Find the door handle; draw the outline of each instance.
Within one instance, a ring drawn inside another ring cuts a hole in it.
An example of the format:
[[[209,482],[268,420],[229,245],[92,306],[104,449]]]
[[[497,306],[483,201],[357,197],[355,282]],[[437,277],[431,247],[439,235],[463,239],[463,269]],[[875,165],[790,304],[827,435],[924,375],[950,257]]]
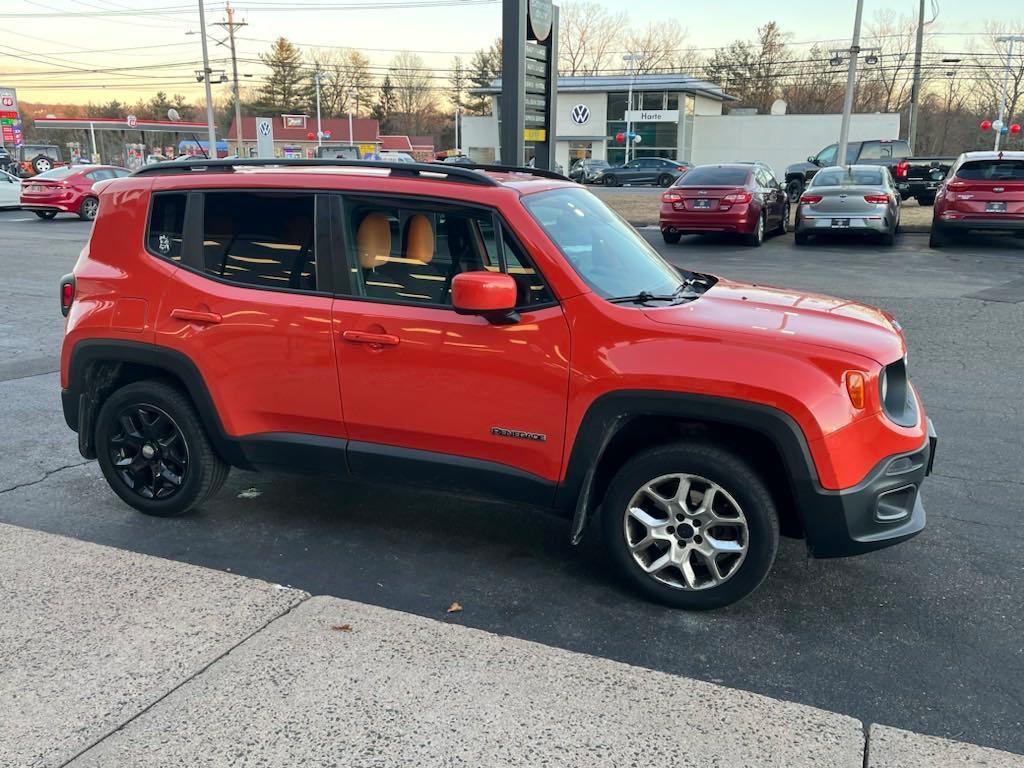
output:
[[[354,330],[347,330],[342,333],[342,338],[347,341],[355,343],[362,343],[379,346],[397,346],[400,342],[400,338],[392,334],[380,333],[376,333]]]
[[[172,310],[170,314],[172,318],[188,322],[204,324],[219,324],[222,320],[222,316],[217,313],[177,308]]]

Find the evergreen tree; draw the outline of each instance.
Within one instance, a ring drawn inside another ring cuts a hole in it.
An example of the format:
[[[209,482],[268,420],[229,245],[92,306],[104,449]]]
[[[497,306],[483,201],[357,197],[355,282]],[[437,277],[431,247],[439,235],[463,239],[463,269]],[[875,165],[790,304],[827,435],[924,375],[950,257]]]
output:
[[[304,113],[311,99],[311,94],[308,73],[303,66],[301,50],[285,38],[280,36],[275,42],[268,53],[260,54],[259,58],[270,71],[263,86],[259,90],[256,104],[252,106],[257,110],[273,114]]]
[[[371,117],[379,121],[381,133],[386,134],[391,133],[391,127],[392,117],[395,112],[397,106],[397,102],[392,81],[390,75],[386,75],[380,88],[377,102],[373,107],[371,113]]]

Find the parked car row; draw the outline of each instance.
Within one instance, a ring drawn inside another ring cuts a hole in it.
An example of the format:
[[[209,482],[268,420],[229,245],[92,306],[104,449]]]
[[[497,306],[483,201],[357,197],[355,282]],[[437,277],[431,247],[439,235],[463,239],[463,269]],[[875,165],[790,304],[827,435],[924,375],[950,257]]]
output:
[[[683,174],[693,166],[688,162],[658,157],[644,157],[635,159],[622,165],[611,166],[607,161],[587,158],[575,161],[570,167],[569,178],[579,183],[613,186],[649,184],[668,188]]]
[[[848,142],[845,160],[837,159],[838,145],[832,144],[807,158],[807,162],[790,165],[785,172],[786,191],[792,203],[796,203],[813,178],[821,169],[844,165],[870,165],[888,168],[891,173],[898,193],[902,200],[914,198],[922,205],[933,205],[938,187],[957,158],[953,157],[913,157],[907,140],[875,140]]]

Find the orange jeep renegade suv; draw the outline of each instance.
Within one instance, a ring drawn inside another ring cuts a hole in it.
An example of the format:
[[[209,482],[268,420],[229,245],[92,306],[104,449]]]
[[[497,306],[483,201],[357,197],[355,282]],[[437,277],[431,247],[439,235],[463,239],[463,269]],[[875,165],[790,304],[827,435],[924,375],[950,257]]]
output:
[[[141,512],[169,517],[203,504],[222,486],[230,467],[314,470],[388,484],[396,481],[556,510],[570,520],[574,542],[592,521],[602,529],[611,563],[640,592],[669,605],[701,610],[732,603],[754,590],[772,567],[780,533],[804,538],[814,557],[853,555],[904,541],[926,525],[919,490],[932,462],[935,437],[907,372],[905,337],[892,317],[877,309],[827,297],[745,284],[671,267],[644,239],[589,192],[555,174],[531,169],[356,162],[199,160],[150,166],[104,185],[89,245],[60,287],[66,327],[61,359],[62,406],[84,457],[96,457],[114,493]]]

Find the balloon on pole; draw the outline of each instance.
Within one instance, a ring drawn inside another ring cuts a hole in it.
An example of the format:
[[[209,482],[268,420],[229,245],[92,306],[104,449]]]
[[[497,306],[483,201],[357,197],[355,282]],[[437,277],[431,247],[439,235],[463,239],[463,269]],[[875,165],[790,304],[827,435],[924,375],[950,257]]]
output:
[[[992,121],[986,119],[980,122],[980,128],[982,131],[986,131],[990,130],[993,126]]]

